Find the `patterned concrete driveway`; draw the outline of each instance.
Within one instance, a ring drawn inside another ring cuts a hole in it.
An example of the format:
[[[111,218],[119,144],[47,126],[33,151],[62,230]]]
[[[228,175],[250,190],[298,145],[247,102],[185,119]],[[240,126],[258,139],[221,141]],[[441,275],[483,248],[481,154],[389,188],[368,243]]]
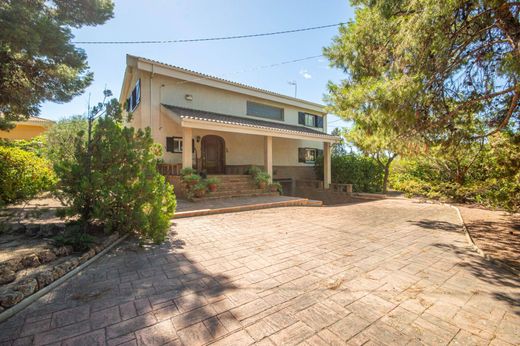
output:
[[[417,203],[405,200],[386,200],[332,207],[292,207],[176,220],[169,242],[160,246],[140,248],[128,242],[28,308],[0,326],[0,344],[124,345],[203,344],[215,342],[223,345],[342,344],[490,344],[497,345],[520,344],[520,279],[484,261],[469,249],[454,210],[445,206]]]

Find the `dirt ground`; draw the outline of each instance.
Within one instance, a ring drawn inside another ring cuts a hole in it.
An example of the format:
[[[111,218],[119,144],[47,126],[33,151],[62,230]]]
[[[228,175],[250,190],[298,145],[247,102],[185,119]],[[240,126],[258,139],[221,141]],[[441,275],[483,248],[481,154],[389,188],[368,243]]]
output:
[[[470,233],[478,247],[487,254],[496,259],[500,260],[513,267],[520,270],[520,214],[512,214],[502,211],[495,211],[474,207],[458,205],[462,216],[467,227]]]

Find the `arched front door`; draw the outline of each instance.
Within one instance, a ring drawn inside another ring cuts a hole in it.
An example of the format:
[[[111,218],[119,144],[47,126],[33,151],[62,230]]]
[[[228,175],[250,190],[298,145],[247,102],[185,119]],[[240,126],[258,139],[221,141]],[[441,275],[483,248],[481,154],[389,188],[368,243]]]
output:
[[[201,146],[202,156],[202,170],[210,174],[225,174],[225,142],[223,138],[219,136],[211,135],[207,135],[202,138]]]

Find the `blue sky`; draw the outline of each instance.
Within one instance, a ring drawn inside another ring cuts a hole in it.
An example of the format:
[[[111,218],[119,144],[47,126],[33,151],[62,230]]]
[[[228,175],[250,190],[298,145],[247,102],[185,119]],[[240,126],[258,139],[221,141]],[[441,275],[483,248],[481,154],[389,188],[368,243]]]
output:
[[[287,81],[296,81],[298,85],[298,97],[322,104],[328,80],[339,81],[343,76],[341,71],[329,68],[325,57],[269,68],[257,69],[259,67],[321,54],[323,47],[329,45],[333,36],[337,33],[337,28],[327,28],[320,30],[266,37],[195,43],[120,45],[79,45],[87,52],[89,65],[94,73],[94,82],[84,93],[66,104],[44,103],[41,113],[42,117],[57,120],[70,115],[86,113],[89,92],[93,103],[99,102],[105,85],[118,97],[125,68],[125,57],[127,53],[157,60],[288,95],[294,95],[294,87]],[[76,41],[139,40],[161,40],[184,39],[259,33],[286,30],[345,22],[354,16],[347,0],[221,0],[217,1],[205,0],[116,0],[115,5],[115,17],[105,24],[97,27],[85,27],[74,31]],[[329,119],[329,130],[345,123],[332,115]]]

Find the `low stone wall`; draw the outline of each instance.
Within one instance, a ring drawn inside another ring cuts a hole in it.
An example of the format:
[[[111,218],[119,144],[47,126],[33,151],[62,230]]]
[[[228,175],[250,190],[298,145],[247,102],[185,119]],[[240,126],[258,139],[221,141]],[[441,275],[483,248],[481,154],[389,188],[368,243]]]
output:
[[[0,263],[0,279],[7,283],[0,288],[0,312],[10,308],[17,304],[27,297],[42,289],[102,251],[119,238],[119,233],[114,233],[105,239],[102,243],[93,245],[90,249],[79,256],[66,259],[66,257],[57,265],[47,266],[42,270],[38,270],[38,266],[53,262],[60,256],[69,256],[72,252],[72,247],[68,246],[56,247],[41,251],[37,253],[30,254],[10,259],[4,262]],[[35,268],[34,272],[16,281],[16,272],[28,268]]]

